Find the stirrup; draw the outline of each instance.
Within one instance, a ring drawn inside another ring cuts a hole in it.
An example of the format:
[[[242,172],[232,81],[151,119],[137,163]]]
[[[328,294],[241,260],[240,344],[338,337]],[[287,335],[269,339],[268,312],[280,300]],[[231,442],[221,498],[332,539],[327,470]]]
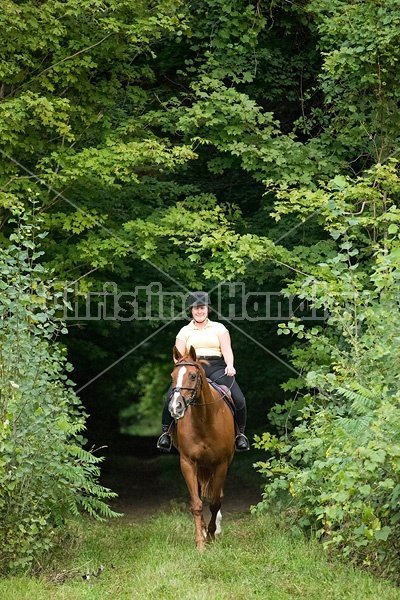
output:
[[[236,436],[235,441],[235,450],[239,452],[246,451],[250,450],[250,444],[248,439],[245,435],[244,433],[240,433]]]
[[[168,432],[164,432],[159,438],[157,442],[157,449],[162,450],[160,451],[170,452],[170,451],[172,447],[172,441],[171,437]]]

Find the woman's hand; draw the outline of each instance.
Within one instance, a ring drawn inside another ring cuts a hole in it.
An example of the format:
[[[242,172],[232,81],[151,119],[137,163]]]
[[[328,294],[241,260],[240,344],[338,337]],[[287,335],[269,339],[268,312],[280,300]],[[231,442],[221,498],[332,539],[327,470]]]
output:
[[[226,364],[225,373],[228,376],[233,376],[237,373],[233,366],[234,358],[231,346],[230,336],[228,330],[219,336],[219,338],[221,351]]]
[[[225,369],[225,374],[228,376],[234,376],[236,373],[235,367],[227,365]]]

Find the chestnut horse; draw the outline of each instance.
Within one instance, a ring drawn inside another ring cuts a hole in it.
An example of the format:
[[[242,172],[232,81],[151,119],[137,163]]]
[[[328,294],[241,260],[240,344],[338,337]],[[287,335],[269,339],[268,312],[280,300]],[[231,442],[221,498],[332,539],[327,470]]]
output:
[[[230,409],[217,390],[208,383],[203,367],[197,359],[195,350],[192,346],[188,354],[182,356],[175,346],[173,352],[175,367],[172,373],[172,392],[169,404],[169,410],[172,416],[177,422],[171,433],[174,445],[179,452],[181,470],[189,491],[191,500],[190,505],[196,528],[196,545],[199,550],[205,550],[206,540],[212,540],[221,533],[221,499],[223,495],[223,486],[234,454],[235,430],[233,415]],[[202,497],[209,500],[211,518],[207,527],[204,517]]]

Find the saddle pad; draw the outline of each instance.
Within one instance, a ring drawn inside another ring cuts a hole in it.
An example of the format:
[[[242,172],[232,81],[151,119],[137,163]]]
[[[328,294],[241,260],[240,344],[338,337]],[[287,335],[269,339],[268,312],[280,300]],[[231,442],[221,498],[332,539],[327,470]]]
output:
[[[221,384],[218,384],[214,381],[208,378],[207,379],[208,383],[218,391],[225,402],[229,407],[234,415],[236,411],[235,408],[232,397],[230,388],[225,385]]]

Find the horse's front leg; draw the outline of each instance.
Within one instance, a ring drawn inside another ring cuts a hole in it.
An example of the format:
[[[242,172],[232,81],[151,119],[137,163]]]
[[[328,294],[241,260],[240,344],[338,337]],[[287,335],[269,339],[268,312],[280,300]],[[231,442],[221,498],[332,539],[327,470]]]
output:
[[[199,492],[199,488],[197,476],[197,469],[193,464],[181,457],[181,470],[187,485],[191,500],[190,503],[190,508],[194,519],[196,531],[196,545],[199,551],[203,551],[206,546],[206,526],[203,514],[203,504]]]
[[[221,533],[222,513],[220,509],[222,503],[220,502],[214,505],[210,504],[211,518],[208,526],[207,533],[207,540],[212,541],[218,539]]]
[[[227,475],[228,466],[222,463],[216,470],[214,474],[214,478],[212,494],[210,501],[211,518],[208,525],[208,529],[207,533],[208,539],[213,540],[221,534],[221,523],[222,519],[221,506],[221,502],[223,486]]]

